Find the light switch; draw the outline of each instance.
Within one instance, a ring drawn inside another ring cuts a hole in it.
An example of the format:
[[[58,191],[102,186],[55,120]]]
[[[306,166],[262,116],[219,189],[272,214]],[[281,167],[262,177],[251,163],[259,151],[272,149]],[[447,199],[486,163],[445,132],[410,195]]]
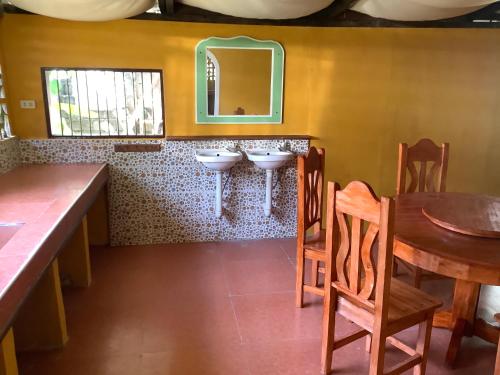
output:
[[[20,103],[20,107],[23,109],[34,109],[36,108],[36,104],[35,100],[21,100]]]

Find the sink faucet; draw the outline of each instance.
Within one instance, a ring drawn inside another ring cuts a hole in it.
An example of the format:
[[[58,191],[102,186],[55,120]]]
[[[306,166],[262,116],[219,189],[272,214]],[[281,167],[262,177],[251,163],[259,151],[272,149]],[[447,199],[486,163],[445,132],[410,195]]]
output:
[[[291,146],[289,141],[285,141],[282,145],[278,147],[279,151],[291,151]]]
[[[241,144],[239,142],[235,142],[234,146],[232,147],[228,147],[227,150],[231,152],[237,152],[242,151]]]

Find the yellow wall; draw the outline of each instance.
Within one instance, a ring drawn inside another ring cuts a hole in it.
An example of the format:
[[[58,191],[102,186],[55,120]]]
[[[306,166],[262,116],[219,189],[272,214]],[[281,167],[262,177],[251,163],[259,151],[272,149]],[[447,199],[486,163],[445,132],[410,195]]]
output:
[[[281,42],[288,29],[269,27],[256,28],[251,26],[212,25],[192,23],[160,22],[128,20],[102,23],[67,22],[40,16],[15,15],[7,14],[2,23],[2,29],[9,32],[4,38],[8,79],[17,83],[10,91],[10,100],[16,103],[12,116],[16,133],[22,137],[47,137],[40,72],[40,66],[159,68],[164,69],[166,126],[168,135],[212,135],[243,134],[306,134],[307,114],[295,104],[284,109],[285,123],[281,125],[243,125],[236,127],[225,125],[195,125],[194,116],[194,52],[196,44],[202,39],[212,36],[228,37],[238,35],[247,35],[260,39],[274,39]],[[23,98],[35,99],[39,107],[35,110],[20,110],[18,103]],[[287,39],[297,46],[296,51],[300,52],[303,48],[300,44],[301,35],[290,35]],[[301,88],[291,81],[286,88],[297,93]],[[290,72],[297,70],[292,62]]]
[[[438,142],[450,141],[449,189],[500,194],[500,175],[498,168],[500,153],[500,30],[438,29],[309,28],[177,23],[128,20],[105,23],[81,23],[60,21],[42,17],[22,15],[6,15],[2,23],[4,52],[8,93],[15,132],[22,137],[47,137],[42,97],[40,66],[73,66],[164,68],[167,135],[308,134],[320,138],[313,143],[327,148],[327,178],[336,180],[343,184],[352,179],[363,179],[371,183],[379,193],[393,193],[395,189],[397,145],[400,141],[412,143],[424,135]],[[194,120],[194,47],[199,40],[212,36],[230,36],[246,35],[259,39],[273,39],[282,44],[285,50],[284,124],[280,125],[195,125]],[[21,98],[37,99],[37,110],[20,110],[18,104]]]
[[[245,115],[269,115],[271,110],[270,108],[272,55],[272,50],[244,50],[232,49],[210,48],[218,62],[220,70],[220,99],[219,114],[224,115],[234,115],[236,110],[239,106],[245,110]]]

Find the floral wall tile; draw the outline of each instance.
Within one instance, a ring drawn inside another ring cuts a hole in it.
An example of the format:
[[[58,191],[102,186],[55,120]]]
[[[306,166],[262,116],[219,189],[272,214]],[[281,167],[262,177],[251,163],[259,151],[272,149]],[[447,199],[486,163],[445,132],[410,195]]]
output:
[[[273,204],[273,215],[269,218],[264,217],[263,208],[265,189],[265,171],[256,168],[248,159],[238,163],[231,171],[224,174],[223,183],[228,179],[223,194],[223,217],[215,218],[215,174],[195,159],[195,150],[205,148],[214,149],[232,147],[237,143],[244,149],[257,148],[278,148],[284,141],[272,140],[245,140],[237,141],[211,140],[189,141],[149,140],[147,141],[94,139],[50,139],[46,140],[23,140],[19,142],[22,163],[56,163],[107,162],[110,167],[109,197],[111,245],[131,245],[245,239],[292,237],[296,232],[296,167],[293,161],[279,170],[274,177]],[[116,153],[113,146],[117,143],[152,143],[161,144],[161,151],[153,153]],[[308,140],[288,140],[292,150],[299,153],[305,153],[309,145]]]
[[[14,168],[20,164],[21,160],[21,156],[19,146],[19,142],[18,138],[14,137],[12,138],[4,139],[0,140],[0,175]]]

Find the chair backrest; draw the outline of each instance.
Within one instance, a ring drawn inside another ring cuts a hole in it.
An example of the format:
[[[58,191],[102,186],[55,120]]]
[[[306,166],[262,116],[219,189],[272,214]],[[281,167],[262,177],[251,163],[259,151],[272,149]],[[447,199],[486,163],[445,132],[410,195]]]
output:
[[[324,169],[325,152],[323,148],[318,149],[314,147],[310,147],[307,154],[298,156],[297,163],[298,205],[297,210],[298,220],[297,218],[298,232],[297,234],[299,242],[304,240],[307,230],[316,224],[315,232],[320,230],[322,219],[323,197]]]
[[[383,196],[379,201],[369,185],[360,181],[352,181],[341,191],[338,184],[329,181],[328,188],[326,242],[327,259],[331,260],[332,278],[332,283],[340,294],[354,304],[364,306],[387,319],[389,291],[392,272],[394,212],[394,200]]]
[[[418,192],[433,192],[438,191],[443,193],[446,189],[446,177],[448,164],[449,144],[445,143],[438,147],[431,139],[424,138],[419,141],[413,146],[409,147],[406,143],[400,143],[399,148],[398,175],[397,186],[397,194],[412,193],[418,190]],[[406,187],[406,175],[407,169],[410,175],[410,179],[408,187]],[[418,173],[417,168],[416,164],[420,164]]]

